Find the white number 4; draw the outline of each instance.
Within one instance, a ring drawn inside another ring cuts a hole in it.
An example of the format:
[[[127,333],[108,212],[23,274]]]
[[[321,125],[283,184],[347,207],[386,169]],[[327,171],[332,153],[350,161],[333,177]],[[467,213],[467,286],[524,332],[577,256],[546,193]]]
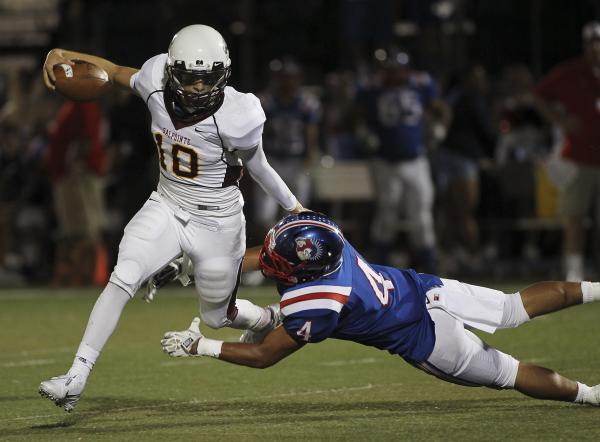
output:
[[[387,305],[389,301],[389,291],[394,289],[391,281],[385,279],[381,274],[376,272],[363,260],[359,257],[357,257],[357,263],[360,268],[363,272],[367,278],[375,294],[381,303],[383,305]]]
[[[308,342],[311,336],[310,332],[311,330],[311,325],[312,321],[306,321],[305,323],[300,330],[297,331],[297,335],[302,337],[304,341]]]

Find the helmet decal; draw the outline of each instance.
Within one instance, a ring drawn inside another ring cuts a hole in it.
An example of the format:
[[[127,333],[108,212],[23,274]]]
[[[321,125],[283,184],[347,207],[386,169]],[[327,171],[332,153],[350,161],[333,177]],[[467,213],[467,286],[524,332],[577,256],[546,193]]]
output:
[[[314,241],[309,238],[298,237],[295,239],[296,247],[296,253],[301,261],[314,261],[320,259],[323,253],[323,247],[318,241]]]

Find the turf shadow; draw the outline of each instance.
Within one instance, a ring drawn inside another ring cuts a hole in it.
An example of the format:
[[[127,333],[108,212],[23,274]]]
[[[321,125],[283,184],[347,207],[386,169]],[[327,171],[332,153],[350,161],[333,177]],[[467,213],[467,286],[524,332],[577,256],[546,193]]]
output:
[[[517,418],[524,410],[515,406],[516,398],[474,399],[403,401],[317,402],[287,398],[285,402],[236,400],[197,402],[175,402],[164,400],[127,399],[110,397],[96,397],[87,401],[92,407],[69,415],[59,422],[29,426],[28,430],[40,434],[53,434],[57,429],[67,433],[102,434],[124,434],[157,430],[168,430],[187,425],[219,431],[219,428],[238,424],[243,425],[295,424],[300,425],[334,420],[338,423],[378,417],[395,418],[423,418],[434,419],[451,414],[468,419],[482,413],[515,414]],[[555,413],[571,413],[575,407],[563,403],[526,401],[527,413],[542,414],[551,410]],[[156,416],[162,416],[159,421],[153,420]]]

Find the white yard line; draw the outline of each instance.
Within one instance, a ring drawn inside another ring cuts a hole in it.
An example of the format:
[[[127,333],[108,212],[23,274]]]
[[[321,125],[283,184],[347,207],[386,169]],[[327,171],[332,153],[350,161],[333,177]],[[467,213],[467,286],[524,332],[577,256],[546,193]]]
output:
[[[9,361],[11,362],[0,363],[0,368],[15,368],[33,366],[47,365],[55,363],[55,359],[27,359],[29,360],[17,361]]]
[[[183,405],[194,405],[215,402],[233,402],[242,400],[263,399],[274,399],[278,398],[291,397],[315,395],[327,395],[367,390],[378,388],[387,388],[399,386],[404,384],[398,383],[391,384],[369,384],[361,386],[351,387],[343,387],[335,389],[324,389],[304,391],[292,391],[287,393],[283,393],[263,396],[247,396],[231,397],[223,400],[209,399],[193,399],[188,401],[176,402],[146,406],[138,406],[118,408],[109,411],[112,413],[116,413],[135,410],[157,409]],[[14,418],[0,419],[0,422],[12,422],[26,420],[40,419],[58,417],[62,415],[58,414],[49,414],[45,415],[23,416]],[[77,415],[93,415],[105,413],[104,411],[85,411],[81,412],[76,412]],[[67,417],[63,413],[62,417]]]
[[[207,359],[190,359],[182,358],[178,360],[162,362],[158,365],[165,367],[168,367],[186,365],[194,365],[205,364],[209,362],[209,360]]]
[[[48,354],[52,354],[72,352],[74,353],[76,349],[75,347],[67,347],[49,348],[45,347],[34,350],[25,350],[17,352],[8,352],[0,354],[0,361],[5,360],[9,361],[0,363],[0,366],[5,363],[13,362],[14,359],[24,357],[22,358]]]
[[[333,361],[323,362],[317,365],[335,367],[342,366],[351,365],[370,364],[375,363],[379,360],[375,358],[364,358],[360,359],[338,360]]]

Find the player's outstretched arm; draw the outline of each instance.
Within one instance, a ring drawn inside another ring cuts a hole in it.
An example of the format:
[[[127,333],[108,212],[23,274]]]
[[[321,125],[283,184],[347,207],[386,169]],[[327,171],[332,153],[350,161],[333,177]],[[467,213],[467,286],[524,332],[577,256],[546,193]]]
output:
[[[251,248],[246,249],[242,266],[242,271],[244,272],[255,271],[260,270],[259,256],[262,246],[256,246]]]
[[[198,327],[199,319],[195,318],[189,329],[178,332],[167,332],[161,341],[163,351],[174,357],[197,356],[210,356],[228,362],[255,368],[266,368],[273,365],[294,352],[302,346],[289,336],[286,330],[281,326],[270,332],[260,344],[224,342],[207,338],[201,334]]]
[[[218,358],[231,363],[257,368],[266,368],[271,366],[298,350],[302,346],[289,335],[283,326],[279,326],[268,334],[261,344],[237,343],[225,342],[222,346],[220,354]]]
[[[108,60],[94,55],[71,51],[59,48],[55,48],[48,53],[43,67],[43,76],[46,87],[51,90],[55,90],[55,85],[56,79],[53,71],[53,67],[58,64],[65,64],[74,65],[73,60],[82,60],[96,65],[106,71],[112,83],[124,88],[130,89],[130,79],[132,75],[138,71],[138,69],[116,65]]]
[[[238,158],[241,158],[253,179],[260,185],[267,194],[276,199],[283,208],[292,213],[299,213],[308,209],[304,208],[292,193],[286,184],[268,162],[264,153],[261,143],[251,149],[237,151]]]

